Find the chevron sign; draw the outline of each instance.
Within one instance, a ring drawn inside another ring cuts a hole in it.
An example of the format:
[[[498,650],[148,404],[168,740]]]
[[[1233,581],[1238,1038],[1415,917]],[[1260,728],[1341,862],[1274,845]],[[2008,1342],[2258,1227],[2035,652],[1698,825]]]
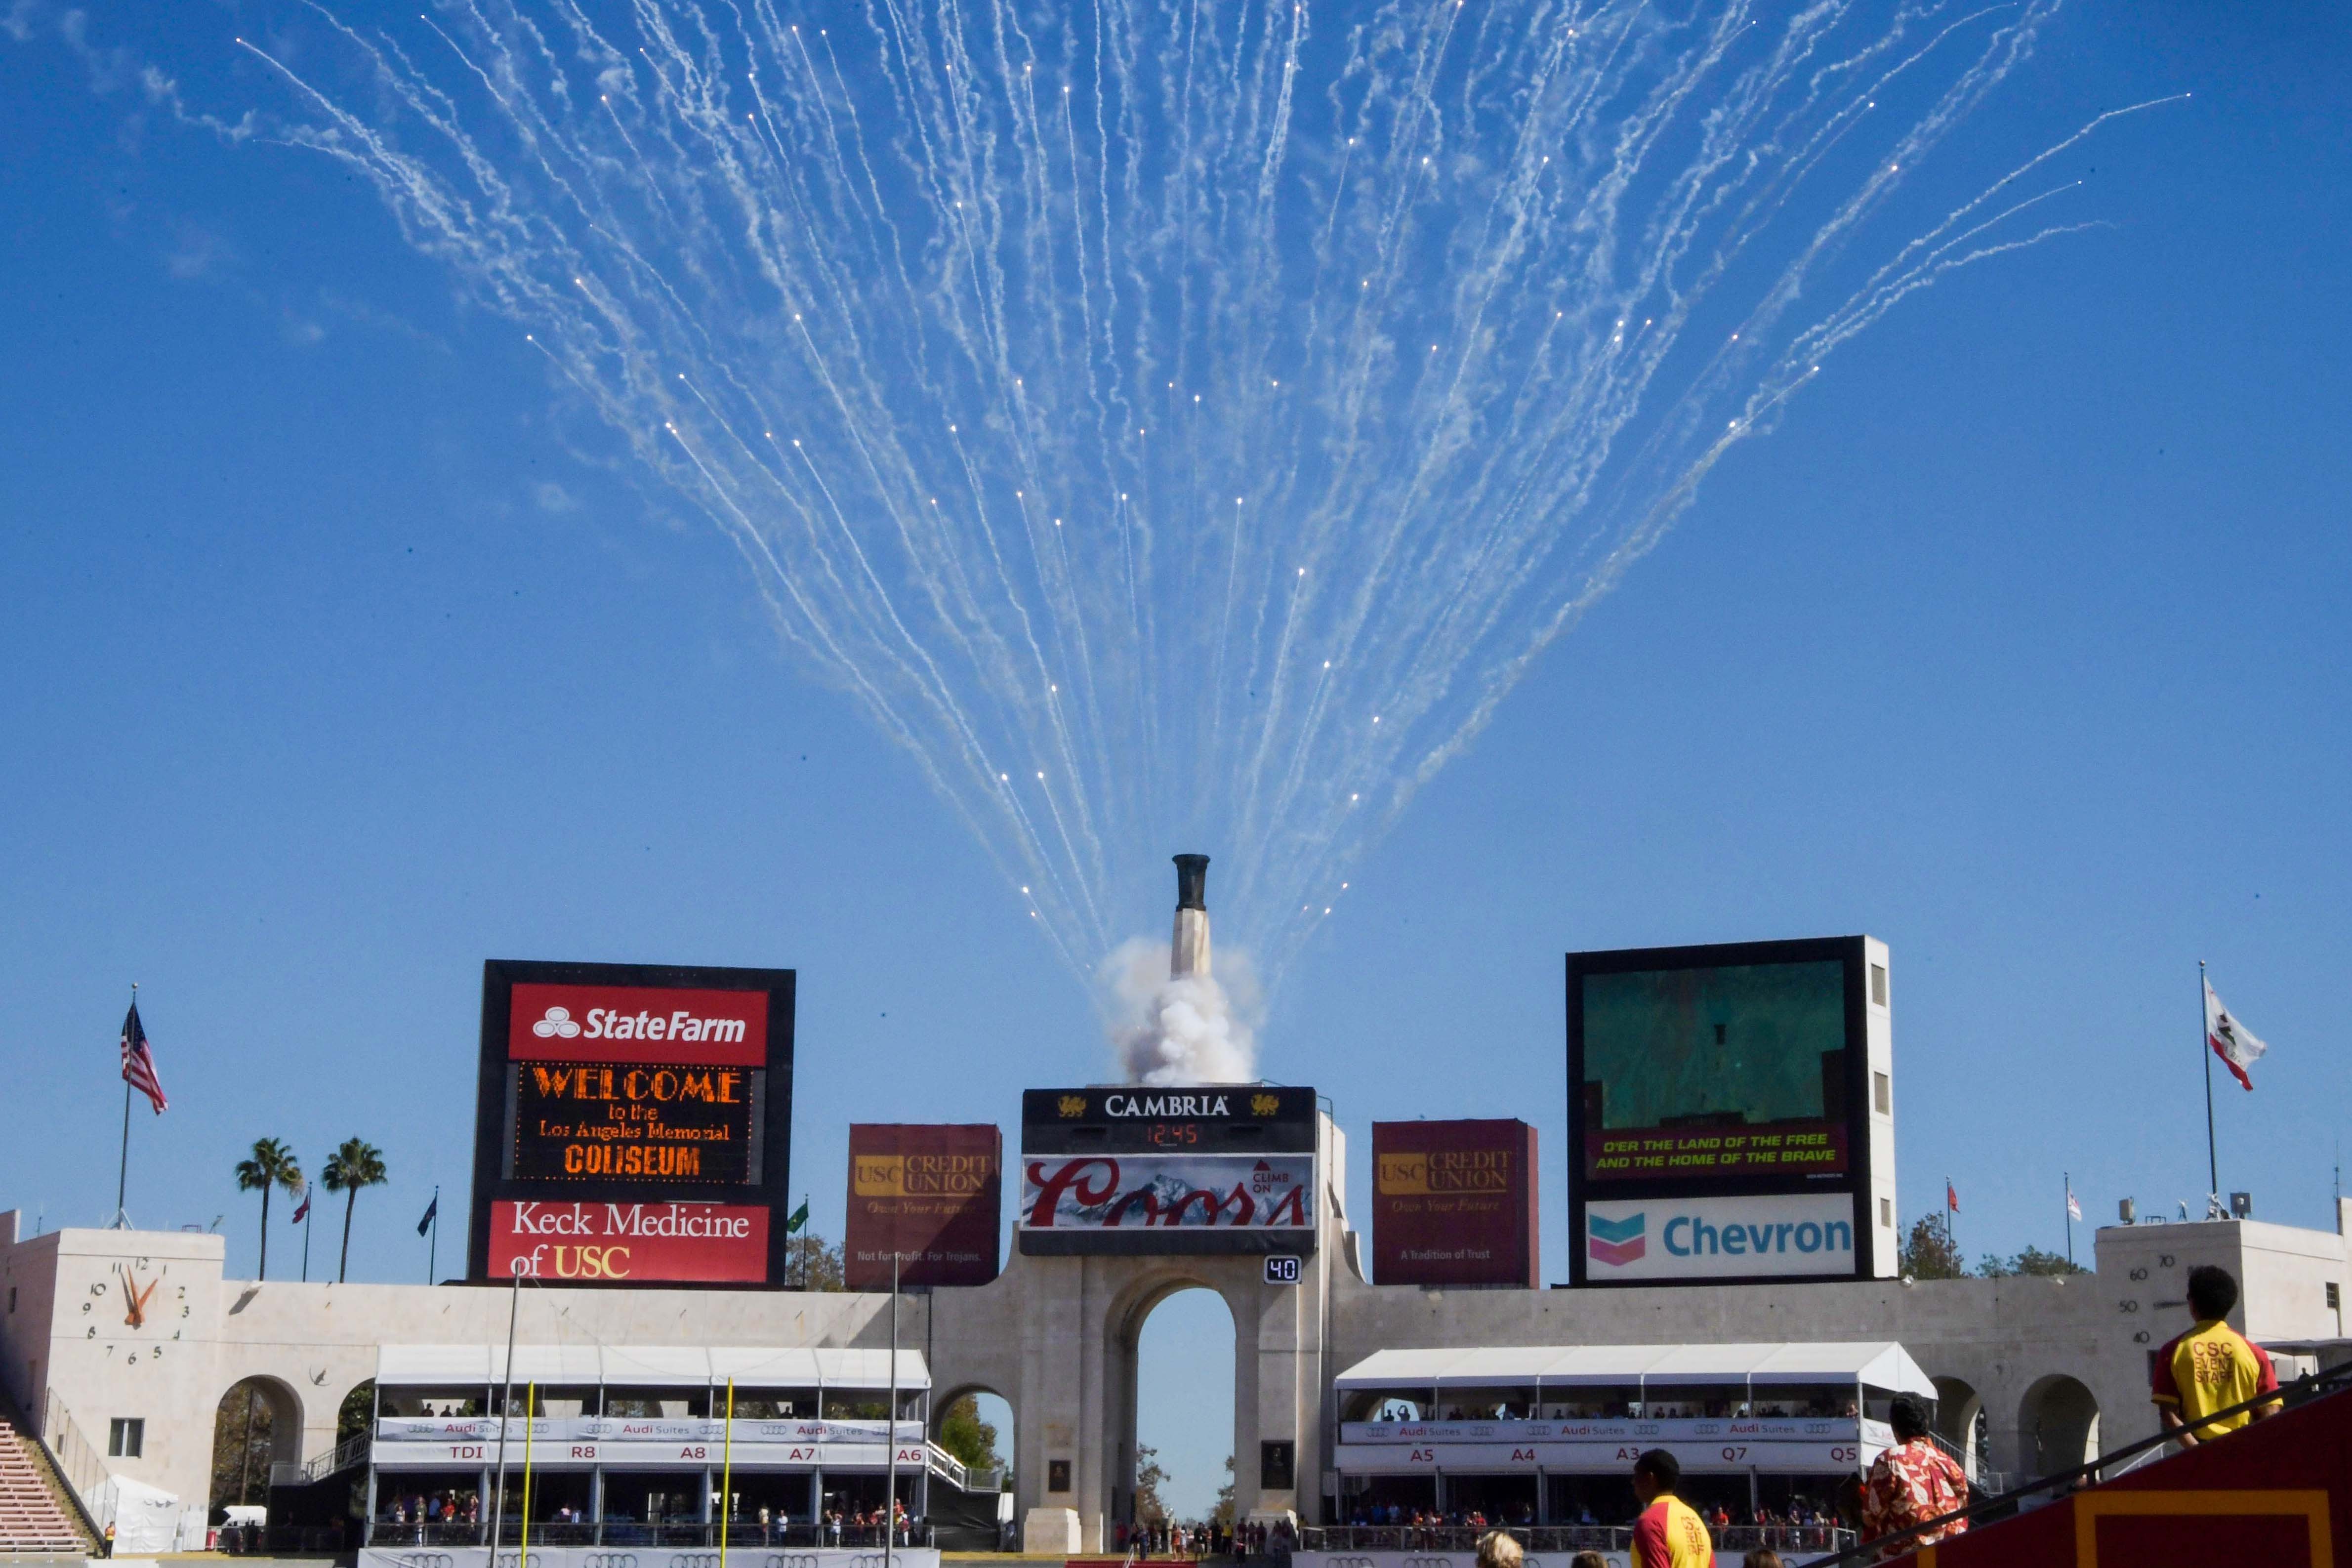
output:
[[[1589,1256],[1592,1262],[1619,1268],[1643,1257],[1645,1252],[1645,1213],[1636,1213],[1614,1221],[1588,1214],[1587,1224]]]

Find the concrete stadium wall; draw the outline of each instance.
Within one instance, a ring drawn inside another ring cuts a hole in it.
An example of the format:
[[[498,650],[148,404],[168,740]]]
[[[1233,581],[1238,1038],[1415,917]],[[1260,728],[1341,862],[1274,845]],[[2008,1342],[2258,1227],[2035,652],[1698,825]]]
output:
[[[2075,1437],[2087,1397],[2108,1448],[2156,1430],[2146,1384],[2149,1351],[2189,1324],[2183,1281],[2195,1263],[2220,1262],[2246,1283],[2239,1321],[2260,1339],[2328,1339],[2341,1333],[2325,1286],[2350,1289],[2344,1236],[2237,1220],[2098,1230],[2098,1272],[2069,1278],[1558,1290],[1448,1290],[1368,1284],[1341,1209],[1344,1155],[1328,1130],[1317,1249],[1299,1285],[1267,1286],[1257,1258],[1028,1258],[1015,1254],[993,1284],[902,1299],[901,1343],[926,1352],[938,1392],[988,1389],[1013,1406],[1018,1516],[1041,1507],[1076,1510],[1087,1551],[1100,1550],[1132,1487],[1136,1338],[1151,1306],[1179,1289],[1214,1289],[1235,1322],[1234,1447],[1238,1506],[1318,1517],[1338,1408],[1329,1385],[1339,1371],[1382,1348],[1894,1339],[1939,1381],[1967,1387],[1987,1412],[1993,1467],[2021,1472]],[[502,1343],[511,1299],[507,1288],[260,1283],[224,1279],[224,1241],[215,1235],[68,1229],[18,1241],[14,1214],[0,1214],[0,1293],[16,1293],[0,1321],[0,1375],[29,1413],[53,1389],[101,1455],[112,1417],[145,1418],[146,1451],[109,1468],[194,1501],[207,1496],[214,1411],[241,1379],[266,1378],[294,1416],[274,1458],[310,1458],[331,1450],[342,1398],[373,1373],[380,1343]],[[759,1290],[604,1289],[526,1286],[516,1335],[522,1343],[874,1347],[887,1343],[887,1295]],[[1297,1490],[1260,1491],[1256,1460],[1262,1437],[1297,1442]],[[1072,1490],[1045,1491],[1053,1459],[1070,1461]],[[142,1326],[127,1323],[128,1289],[152,1289]]]

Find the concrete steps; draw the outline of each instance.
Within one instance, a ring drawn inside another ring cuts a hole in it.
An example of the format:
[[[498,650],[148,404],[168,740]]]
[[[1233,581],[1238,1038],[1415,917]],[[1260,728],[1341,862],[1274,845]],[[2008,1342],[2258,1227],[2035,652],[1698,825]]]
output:
[[[0,1556],[90,1556],[95,1545],[58,1499],[46,1463],[26,1436],[10,1426],[0,1425]]]

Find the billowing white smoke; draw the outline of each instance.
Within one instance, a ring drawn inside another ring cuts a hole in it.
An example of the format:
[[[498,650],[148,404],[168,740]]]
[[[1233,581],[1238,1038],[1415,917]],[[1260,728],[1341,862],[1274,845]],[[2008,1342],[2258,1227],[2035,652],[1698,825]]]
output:
[[[1128,1081],[1153,1087],[1253,1081],[1255,1078],[1255,1030],[1259,1018],[1260,994],[1247,955],[1230,947],[1219,949],[1215,959],[1222,974],[1171,977],[1171,944],[1138,936],[1119,944],[1098,971],[1110,1039]]]

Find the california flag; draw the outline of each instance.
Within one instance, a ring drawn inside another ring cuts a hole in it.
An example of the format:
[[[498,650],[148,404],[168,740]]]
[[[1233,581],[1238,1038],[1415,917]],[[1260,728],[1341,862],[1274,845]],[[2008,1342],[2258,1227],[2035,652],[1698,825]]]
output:
[[[2208,980],[2204,988],[2207,1035],[2211,1048],[2246,1090],[2253,1089],[2248,1070],[2266,1051],[2265,1043],[2253,1036],[2225,1008]]]

